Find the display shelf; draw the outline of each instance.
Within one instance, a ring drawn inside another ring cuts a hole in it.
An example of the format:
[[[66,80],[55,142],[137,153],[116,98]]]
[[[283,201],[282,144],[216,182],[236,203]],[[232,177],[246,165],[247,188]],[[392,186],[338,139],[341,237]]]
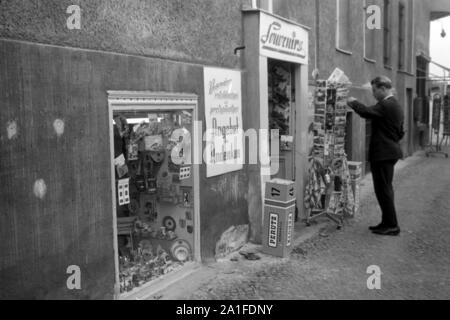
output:
[[[114,162],[117,198],[118,233],[119,291],[126,294],[129,290],[140,290],[149,283],[177,269],[193,258],[194,246],[193,196],[192,192],[194,183],[192,175],[192,164],[176,165],[171,157],[175,152],[185,164],[191,157],[191,150],[192,114],[186,111],[153,112],[149,111],[134,111],[129,113],[119,112],[113,114],[116,131],[114,138],[115,156]],[[121,189],[119,186],[124,178],[127,185]],[[134,118],[129,118],[131,113]]]
[[[125,292],[118,295],[118,300],[145,300],[156,299],[159,292],[164,289],[188,276],[197,271],[200,270],[201,266],[200,264],[195,262],[190,261],[183,264],[181,268],[176,270],[168,274],[162,276],[157,279],[152,280],[147,283],[128,292]]]

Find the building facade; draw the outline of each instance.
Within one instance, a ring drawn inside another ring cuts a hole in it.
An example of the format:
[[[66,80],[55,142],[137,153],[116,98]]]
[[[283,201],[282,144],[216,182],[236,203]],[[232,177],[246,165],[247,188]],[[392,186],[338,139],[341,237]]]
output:
[[[115,179],[116,141],[118,122],[114,112],[118,110],[137,121],[137,110],[160,117],[159,110],[166,110],[171,119],[182,119],[181,110],[193,120],[202,121],[201,134],[206,130],[205,67],[211,67],[240,72],[241,80],[243,130],[269,130],[273,122],[272,99],[282,76],[288,88],[290,121],[284,134],[293,146],[282,151],[278,177],[296,181],[298,215],[303,216],[303,191],[311,142],[308,129],[313,117],[309,99],[317,71],[320,78],[327,78],[336,67],[342,69],[353,82],[352,94],[368,104],[373,102],[365,86],[375,75],[384,74],[393,79],[400,103],[405,106],[407,139],[402,142],[406,156],[421,147],[426,120],[418,98],[425,94],[419,87],[423,84],[416,77],[427,65],[430,12],[437,10],[424,1],[295,0],[275,1],[134,0],[126,1],[33,1],[3,1],[0,5],[0,110],[2,129],[0,135],[1,216],[0,269],[1,298],[56,298],[79,299],[119,298],[119,217]],[[192,205],[183,207],[182,214],[190,217],[164,220],[168,227],[175,220],[179,227],[193,220],[189,234],[192,258],[196,263],[213,261],[216,251],[216,245],[224,232],[232,226],[250,225],[249,240],[261,243],[264,184],[272,175],[260,164],[245,164],[241,169],[208,178],[206,164],[192,166],[192,181],[186,184],[177,180],[185,203],[188,195]],[[370,125],[349,112],[350,125],[347,152],[351,160],[365,162]],[[290,52],[281,55],[265,51],[260,39],[273,23],[294,32],[290,44],[301,51],[300,57]],[[382,28],[368,31],[365,27],[369,15],[365,8],[374,4],[381,8]],[[78,266],[81,271],[81,290],[68,290],[69,266]],[[69,28],[67,23],[73,12],[67,9],[74,4],[80,7],[80,29]],[[264,149],[269,143],[259,142]]]

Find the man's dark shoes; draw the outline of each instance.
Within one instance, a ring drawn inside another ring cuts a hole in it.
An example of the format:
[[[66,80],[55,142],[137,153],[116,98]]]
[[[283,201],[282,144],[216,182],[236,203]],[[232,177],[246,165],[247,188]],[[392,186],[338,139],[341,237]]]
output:
[[[386,236],[398,236],[400,233],[400,228],[396,227],[394,228],[384,228],[376,229],[372,231],[374,234]]]
[[[384,228],[382,227],[384,226],[380,223],[379,225],[375,226],[370,226],[369,229],[370,231],[374,231],[380,229]]]

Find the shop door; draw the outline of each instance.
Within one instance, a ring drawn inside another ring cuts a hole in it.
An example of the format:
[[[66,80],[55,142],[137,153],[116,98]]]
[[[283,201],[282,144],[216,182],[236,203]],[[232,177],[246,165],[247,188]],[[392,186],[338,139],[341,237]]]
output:
[[[116,287],[120,287],[120,295],[132,294],[171,273],[180,269],[194,259],[196,239],[194,235],[195,218],[194,209],[196,205],[194,194],[194,168],[192,158],[193,110],[185,109],[159,109],[141,107],[137,109],[112,109],[113,146],[114,156],[115,205],[117,240],[118,277]]]
[[[269,106],[269,129],[279,130],[279,159],[272,159],[272,163],[278,165],[279,171],[271,177],[295,181],[295,109],[295,64],[269,59],[268,62],[268,84]]]

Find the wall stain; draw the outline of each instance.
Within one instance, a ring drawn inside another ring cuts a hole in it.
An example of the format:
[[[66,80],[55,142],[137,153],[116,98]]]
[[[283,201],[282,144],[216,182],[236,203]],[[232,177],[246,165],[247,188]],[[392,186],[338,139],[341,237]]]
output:
[[[54,129],[58,137],[62,136],[64,132],[65,125],[64,121],[60,119],[56,119],[53,124]]]
[[[18,127],[16,121],[12,120],[14,121],[9,121],[7,124],[7,132],[8,138],[9,140],[14,139],[16,139],[18,135]]]
[[[234,175],[227,175],[220,177],[217,183],[211,185],[210,188],[211,191],[219,195],[223,198],[226,203],[230,201],[235,203],[239,201],[240,195],[240,189],[242,194],[242,191],[246,189],[239,186],[241,185],[239,179],[239,175],[238,174]]]
[[[47,191],[47,187],[45,181],[42,179],[40,179],[36,181],[34,185],[34,193],[36,197],[42,200],[45,196]]]

